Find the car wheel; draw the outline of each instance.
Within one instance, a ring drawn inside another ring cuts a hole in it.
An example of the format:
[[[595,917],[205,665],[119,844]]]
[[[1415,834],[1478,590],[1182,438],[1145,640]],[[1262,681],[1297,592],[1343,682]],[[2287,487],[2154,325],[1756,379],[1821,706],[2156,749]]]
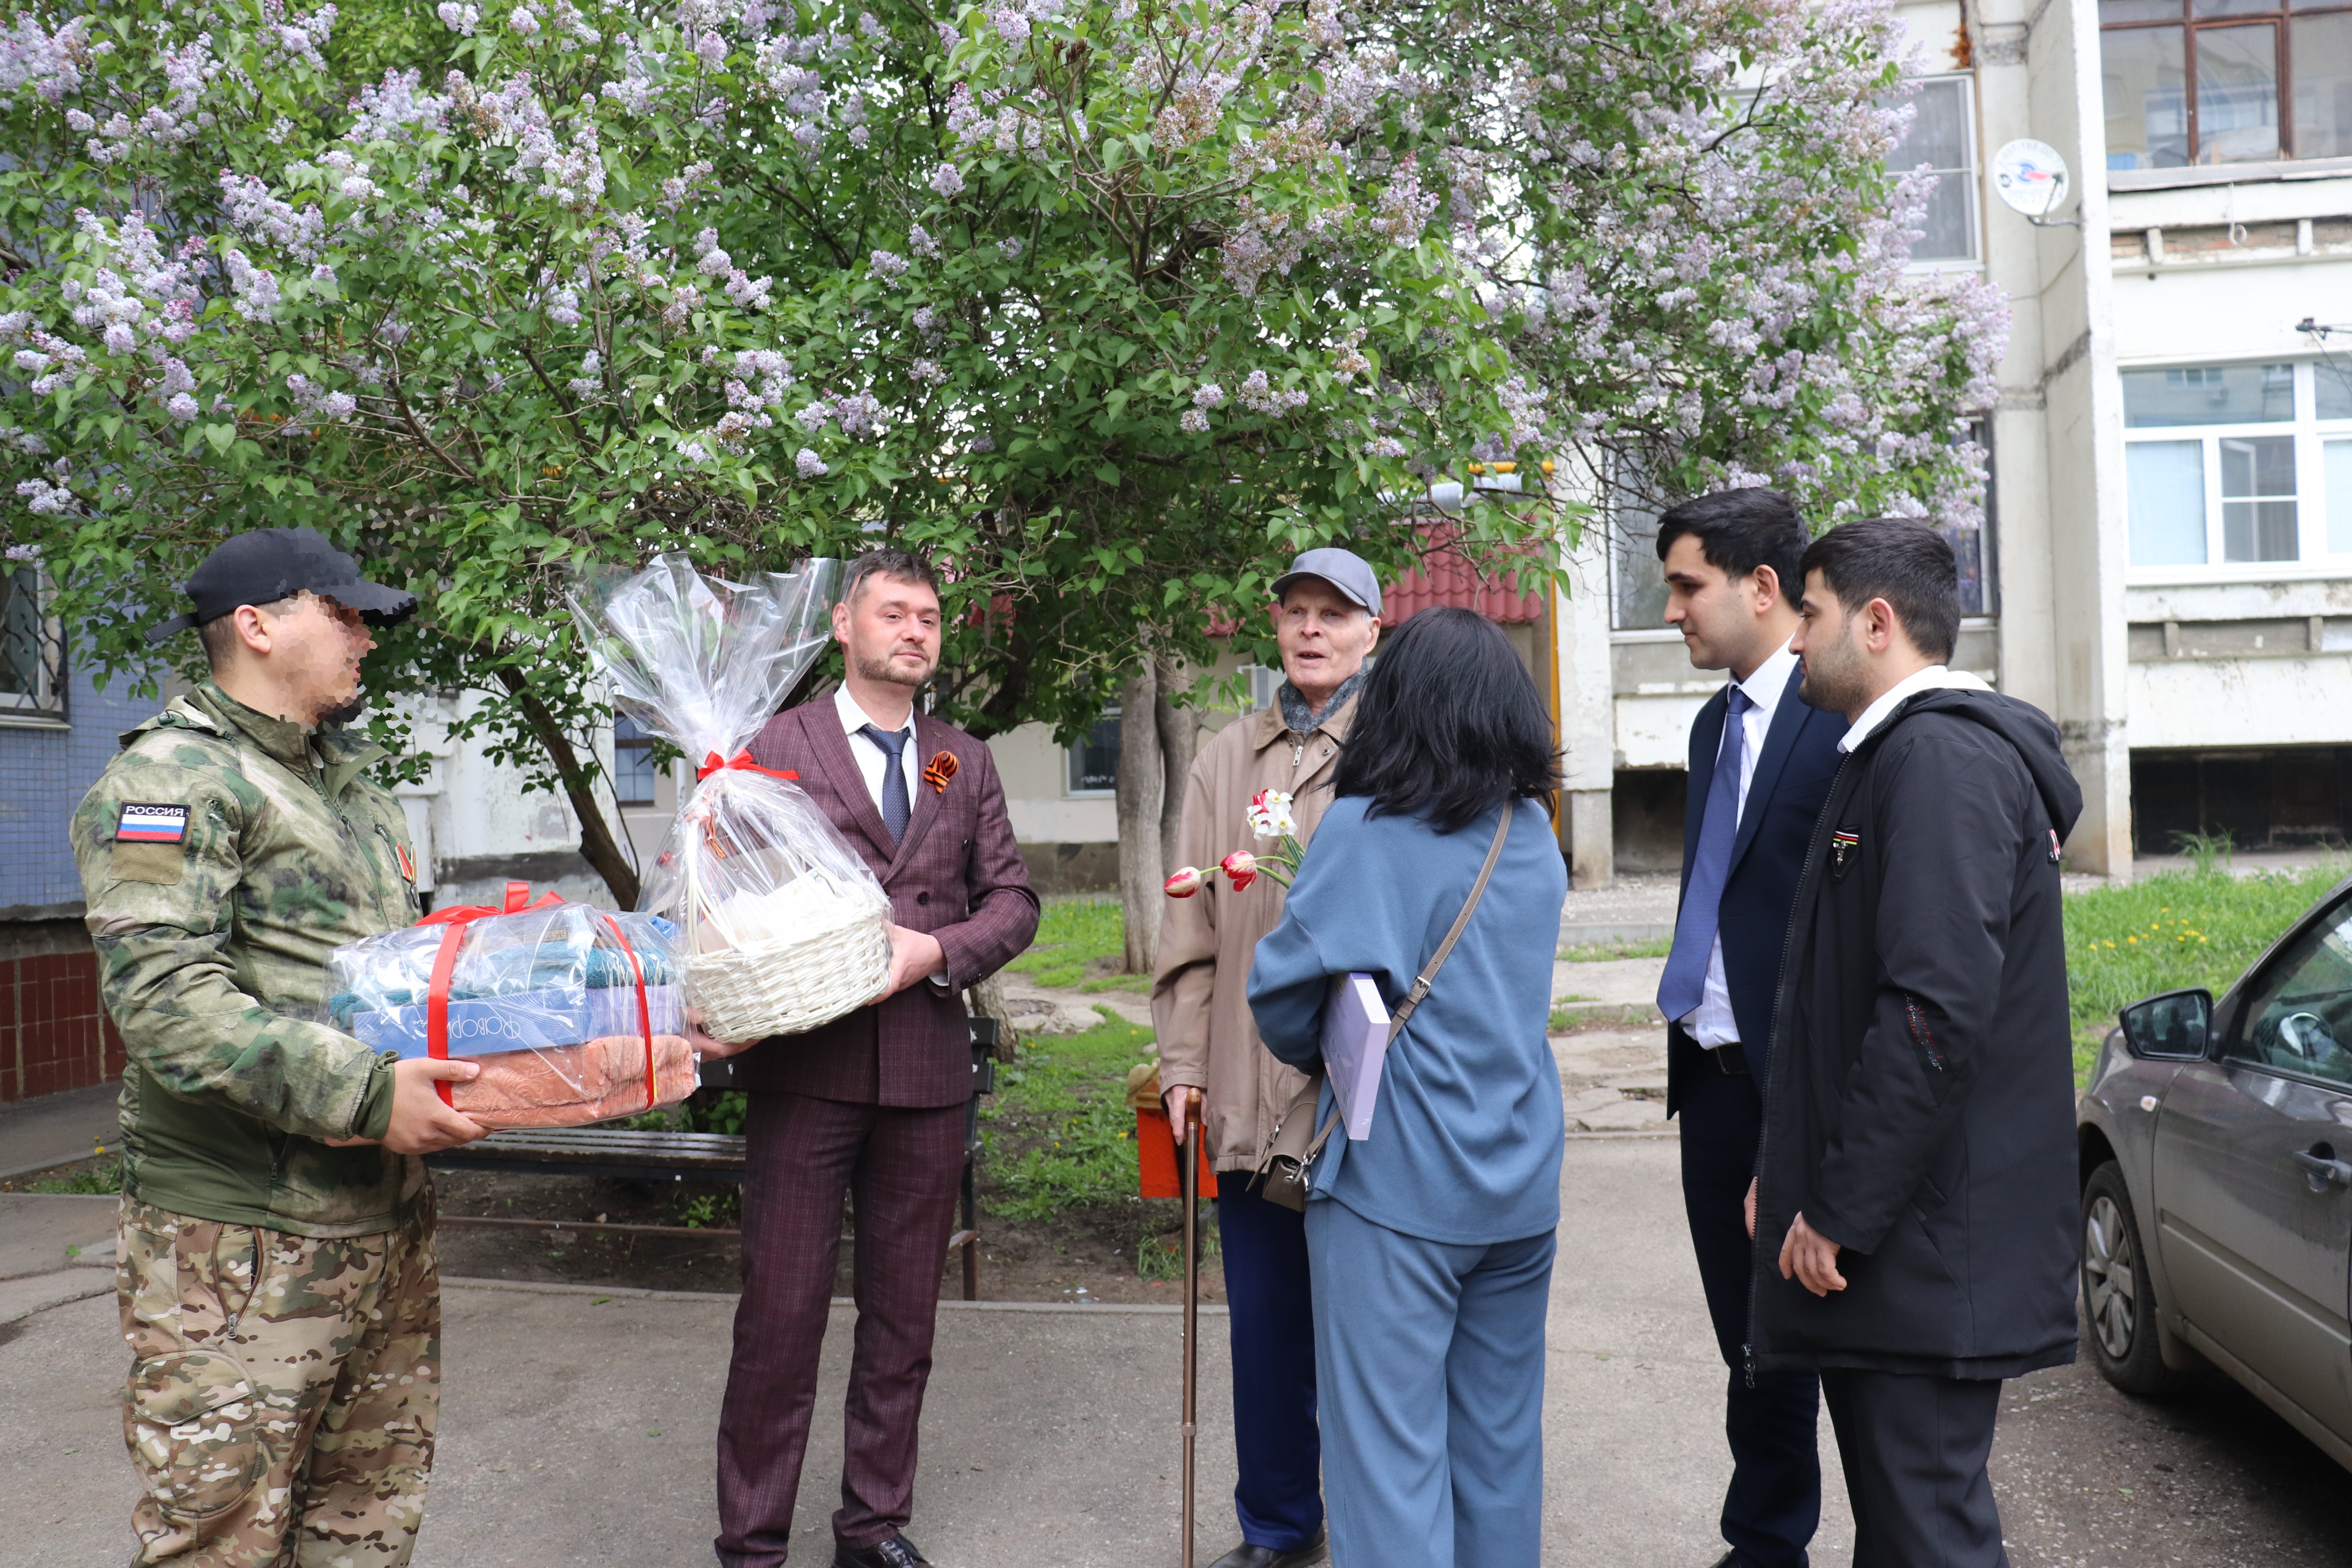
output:
[[[2120,1165],[2111,1161],[2099,1165],[2085,1184],[2082,1200],[2082,1302],[2093,1355],[2103,1375],[2120,1391],[2141,1395],[2163,1394],[2175,1386],[2178,1377],[2161,1360],[2154,1297],[2140,1234]]]

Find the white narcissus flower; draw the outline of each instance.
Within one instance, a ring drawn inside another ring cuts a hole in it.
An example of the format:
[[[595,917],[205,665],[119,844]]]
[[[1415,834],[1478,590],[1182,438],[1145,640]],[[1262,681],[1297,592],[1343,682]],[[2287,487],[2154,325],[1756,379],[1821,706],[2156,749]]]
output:
[[[1296,836],[1297,825],[1291,809],[1293,795],[1288,793],[1265,789],[1255,795],[1247,811],[1247,820],[1255,837],[1276,837]]]
[[[1201,889],[1204,880],[1203,873],[1197,868],[1188,866],[1180,868],[1165,879],[1163,889],[1169,897],[1181,899],[1192,897]]]

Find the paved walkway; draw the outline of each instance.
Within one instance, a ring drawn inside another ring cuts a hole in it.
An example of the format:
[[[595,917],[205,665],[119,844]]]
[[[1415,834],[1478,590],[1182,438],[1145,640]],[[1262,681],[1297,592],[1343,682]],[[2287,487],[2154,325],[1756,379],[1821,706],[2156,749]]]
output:
[[[114,1150],[119,1144],[118,1083],[110,1082],[43,1096],[0,1108],[0,1181]]]
[[[451,1282],[447,1289],[447,1378],[440,1451],[418,1568],[536,1568],[584,1562],[653,1568],[709,1563],[711,1452],[732,1308],[729,1299]],[[1712,1560],[1722,1461],[1717,1408],[1724,1374],[1708,1338],[1681,1222],[1671,1138],[1572,1139],[1562,1184],[1565,1208],[1551,1317],[1547,1429],[1547,1564],[1597,1568],[1681,1568]],[[973,1309],[951,1303],[942,1311],[914,1536],[943,1568],[1117,1567],[1176,1561],[1179,1338],[1172,1310]],[[8,1486],[0,1489],[0,1568],[110,1568],[122,1561],[133,1481],[121,1450],[116,1400],[123,1357],[104,1272],[64,1264],[65,1236],[103,1232],[106,1200],[0,1198],[0,1229],[30,1258],[48,1244],[71,1287],[105,1291],[0,1325],[0,1451],[11,1456]],[[1231,1436],[1222,1322],[1210,1318],[1202,1349],[1202,1557],[1207,1563],[1230,1546]],[[798,1526],[807,1562],[821,1562],[835,1492],[849,1312],[837,1308]],[[1821,1560],[1838,1562],[1851,1537],[1834,1500]]]

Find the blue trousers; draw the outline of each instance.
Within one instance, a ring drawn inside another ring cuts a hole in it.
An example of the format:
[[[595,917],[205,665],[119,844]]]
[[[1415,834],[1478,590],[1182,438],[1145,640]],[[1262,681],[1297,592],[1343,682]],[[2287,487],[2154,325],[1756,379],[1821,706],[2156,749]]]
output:
[[[1250,1192],[1250,1172],[1219,1173],[1216,1204],[1228,1300],[1237,1468],[1236,1510],[1244,1542],[1284,1552],[1310,1542],[1323,1526],[1314,1318],[1304,1216]]]
[[[1742,1370],[1748,1310],[1750,1242],[1745,1226],[1744,1198],[1753,1173],[1761,1123],[1761,1099],[1752,1076],[1727,1075],[1683,1040],[1678,1029],[1672,1049],[1690,1052],[1680,1106],[1682,1176],[1686,1213],[1706,1299],[1728,1374],[1725,1428],[1734,1467],[1720,1516],[1720,1530],[1744,1568],[1804,1568],[1822,1508],[1818,1450],[1819,1379],[1811,1372],[1760,1373],[1750,1388]]]
[[[1305,1226],[1315,1275],[1315,1334],[1334,1563],[1358,1568],[1535,1568],[1541,1557],[1542,1431],[1546,1317],[1556,1239],[1552,1233],[1492,1245],[1453,1245],[1409,1237],[1363,1218],[1335,1200],[1310,1200]]]

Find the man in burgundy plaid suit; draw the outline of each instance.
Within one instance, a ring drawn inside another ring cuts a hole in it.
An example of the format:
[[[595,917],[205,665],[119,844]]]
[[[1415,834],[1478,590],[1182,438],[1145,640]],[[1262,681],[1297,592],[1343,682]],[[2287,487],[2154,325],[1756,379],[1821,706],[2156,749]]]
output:
[[[892,973],[877,1002],[813,1032],[759,1042],[739,1057],[738,1080],[750,1089],[740,1297],[718,1445],[719,1560],[729,1568],[772,1568],[785,1562],[836,1268],[845,1191],[855,1206],[854,1293],[858,1314],[847,1396],[842,1505],[833,1517],[836,1568],[906,1568],[927,1562],[902,1532],[910,1517],[919,1419],[930,1362],[937,1300],[964,1160],[964,1107],[972,1090],[968,1024],[960,994],[1026,948],[1039,919],[990,751],[975,738],[912,709],[940,653],[940,610],[931,569],[913,555],[886,548],[853,559],[832,624],[846,657],[841,691],[772,718],[749,748],[759,766],[790,772],[873,869],[891,900]]]

